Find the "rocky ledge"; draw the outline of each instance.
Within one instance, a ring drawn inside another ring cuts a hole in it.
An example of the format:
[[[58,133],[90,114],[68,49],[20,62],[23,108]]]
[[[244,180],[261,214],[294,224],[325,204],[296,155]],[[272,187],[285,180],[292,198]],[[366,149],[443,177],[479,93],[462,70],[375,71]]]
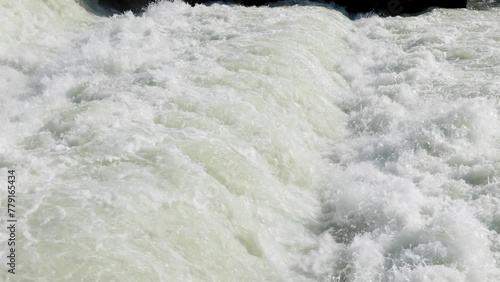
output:
[[[359,13],[367,13],[372,12],[384,16],[394,16],[404,14],[413,14],[420,13],[432,7],[449,8],[466,8],[467,4],[467,0],[332,0],[326,0],[327,3],[334,3],[339,6],[344,7],[347,12],[352,14]],[[99,4],[104,7],[110,8],[119,12],[131,11],[135,13],[141,12],[149,4],[155,0],[99,0]],[[269,3],[278,2],[278,0],[235,0],[229,2],[249,6],[261,6]],[[182,0],[192,5],[209,3],[214,2],[213,0]]]

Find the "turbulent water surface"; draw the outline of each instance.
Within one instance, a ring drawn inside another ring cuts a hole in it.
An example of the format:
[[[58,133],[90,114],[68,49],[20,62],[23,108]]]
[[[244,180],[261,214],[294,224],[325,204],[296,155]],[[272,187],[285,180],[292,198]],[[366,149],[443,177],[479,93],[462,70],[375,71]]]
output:
[[[329,5],[277,3],[274,7],[247,7],[219,4],[192,7],[181,2],[162,2],[152,5],[141,15],[104,16],[94,3],[63,0],[0,0],[0,124],[0,174],[2,180],[1,281],[478,281],[500,282],[500,9],[476,2],[470,10],[435,10],[417,17],[368,17],[352,20]],[[17,274],[7,273],[6,182],[8,168],[17,170]]]

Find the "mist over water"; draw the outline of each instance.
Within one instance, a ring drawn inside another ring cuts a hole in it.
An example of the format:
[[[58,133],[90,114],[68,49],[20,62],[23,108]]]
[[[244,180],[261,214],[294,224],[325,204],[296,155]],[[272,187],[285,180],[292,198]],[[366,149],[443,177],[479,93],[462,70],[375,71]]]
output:
[[[436,10],[417,17],[361,18],[353,21],[332,7],[315,4],[302,6],[246,7],[219,4],[192,7],[180,2],[163,2],[150,6],[143,15],[100,16],[94,3],[53,0],[16,2],[0,0],[0,14],[6,23],[1,25],[0,60],[0,175],[5,176],[8,169],[16,168],[18,181],[18,273],[1,279],[14,281],[500,281],[500,46],[500,10],[490,5],[472,10]],[[7,256],[7,229],[0,228],[0,258]]]

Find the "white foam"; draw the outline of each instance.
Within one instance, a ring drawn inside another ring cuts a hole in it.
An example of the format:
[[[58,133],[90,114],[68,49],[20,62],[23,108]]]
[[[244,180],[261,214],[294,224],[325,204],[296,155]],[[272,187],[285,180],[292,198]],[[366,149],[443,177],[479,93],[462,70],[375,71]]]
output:
[[[360,33],[353,40],[358,56],[346,60],[341,72],[351,84],[352,96],[344,101],[344,107],[349,114],[348,126],[351,130],[350,136],[334,146],[331,159],[335,163],[330,186],[323,194],[323,228],[344,245],[345,255],[334,269],[333,276],[337,279],[351,281],[497,281],[500,274],[497,246],[500,239],[495,217],[485,215],[496,212],[488,202],[498,202],[497,198],[491,196],[498,188],[499,135],[498,96],[489,91],[489,85],[497,83],[489,78],[497,73],[496,62],[492,61],[490,45],[484,43],[479,49],[474,39],[479,32],[485,37],[497,38],[499,28],[489,29],[487,33],[477,26],[490,25],[488,14],[477,12],[435,11],[417,18],[363,19],[356,22]],[[471,196],[478,190],[488,189],[488,200]],[[473,12],[474,24],[466,27],[459,24],[461,18],[470,18]],[[469,54],[456,56],[457,47]]]
[[[315,40],[329,34],[347,35],[341,26],[350,23],[341,13],[313,6],[300,13],[299,7],[269,9],[236,7],[221,5],[191,7],[183,3],[161,3],[151,7],[141,18],[128,14],[105,19],[88,16],[74,21],[68,27],[63,20],[39,27],[43,33],[18,43],[20,48],[5,56],[3,72],[10,78],[1,87],[14,89],[6,103],[11,110],[3,114],[8,125],[2,145],[5,149],[2,167],[15,166],[22,180],[22,242],[20,276],[27,279],[66,280],[245,281],[314,280],[309,274],[295,271],[306,250],[316,245],[314,222],[319,206],[316,195],[325,179],[327,162],[322,156],[328,141],[341,135],[344,114],[334,106],[340,88],[330,76],[340,59],[320,47],[327,43],[341,54],[347,51],[347,43],[335,37],[325,41]],[[315,29],[319,15],[325,28]]]
[[[353,22],[335,10],[323,6],[245,7],[224,5],[196,6],[167,1],[153,5],[140,17],[129,14],[107,18],[93,16],[75,2],[49,1],[0,2],[8,22],[0,28],[6,39],[0,43],[0,102],[7,111],[0,112],[0,175],[13,166],[18,170],[20,202],[20,278],[25,280],[218,281],[491,281],[500,280],[500,206],[498,82],[498,11],[434,11],[416,18],[365,18]]]

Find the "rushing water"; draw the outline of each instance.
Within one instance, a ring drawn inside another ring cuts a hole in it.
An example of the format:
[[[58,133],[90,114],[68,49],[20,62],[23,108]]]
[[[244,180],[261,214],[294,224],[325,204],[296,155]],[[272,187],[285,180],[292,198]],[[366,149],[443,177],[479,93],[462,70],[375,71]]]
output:
[[[0,174],[5,184],[8,168],[17,170],[17,274],[7,273],[6,185],[2,184],[0,245],[1,281],[475,281],[500,282],[500,9],[483,3],[471,3],[475,10],[436,10],[417,17],[350,19],[330,6],[310,3],[259,8],[217,4],[191,7],[181,2],[162,2],[151,6],[141,17],[130,14],[109,17],[93,3],[62,0],[0,0]]]

